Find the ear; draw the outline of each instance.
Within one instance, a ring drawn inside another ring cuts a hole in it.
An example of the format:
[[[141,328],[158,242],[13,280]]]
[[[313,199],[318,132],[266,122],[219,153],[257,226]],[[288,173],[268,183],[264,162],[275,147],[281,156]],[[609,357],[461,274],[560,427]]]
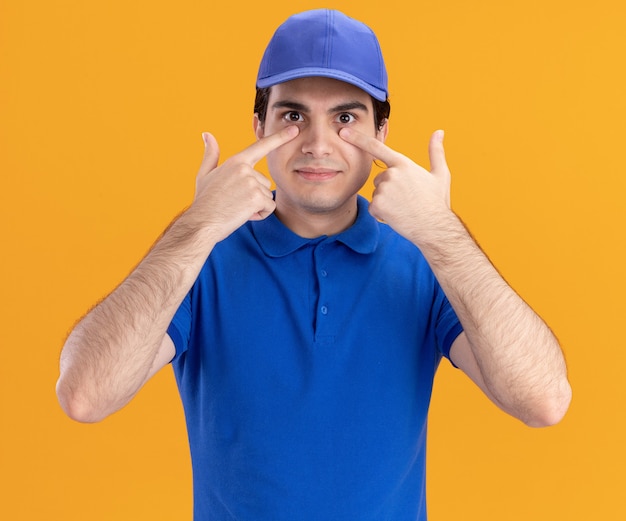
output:
[[[389,120],[385,119],[382,125],[379,130],[378,130],[375,138],[384,143],[386,140],[388,134],[389,128]]]
[[[255,113],[253,119],[253,128],[257,139],[261,139],[264,135],[264,126],[262,122],[260,120],[258,116],[258,113]]]

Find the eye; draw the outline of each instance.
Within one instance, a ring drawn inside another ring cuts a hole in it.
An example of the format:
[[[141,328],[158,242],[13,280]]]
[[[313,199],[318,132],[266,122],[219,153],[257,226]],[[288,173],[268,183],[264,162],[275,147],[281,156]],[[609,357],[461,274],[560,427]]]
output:
[[[283,115],[283,119],[291,123],[295,123],[302,122],[303,120],[303,116],[299,112],[293,111],[289,111],[284,114]]]
[[[337,121],[342,124],[349,124],[355,121],[356,121],[356,117],[353,114],[349,113],[342,113],[337,116]]]

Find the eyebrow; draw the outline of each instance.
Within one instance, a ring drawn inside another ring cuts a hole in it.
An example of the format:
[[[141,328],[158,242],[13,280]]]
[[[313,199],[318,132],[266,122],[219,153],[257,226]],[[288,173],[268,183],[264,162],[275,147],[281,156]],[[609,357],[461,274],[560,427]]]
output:
[[[327,111],[329,114],[354,110],[360,110],[366,113],[369,112],[366,105],[358,101],[351,101],[332,107]],[[272,105],[273,109],[289,108],[288,109],[306,113],[310,112],[310,108],[304,104],[298,102],[287,100],[279,100]]]

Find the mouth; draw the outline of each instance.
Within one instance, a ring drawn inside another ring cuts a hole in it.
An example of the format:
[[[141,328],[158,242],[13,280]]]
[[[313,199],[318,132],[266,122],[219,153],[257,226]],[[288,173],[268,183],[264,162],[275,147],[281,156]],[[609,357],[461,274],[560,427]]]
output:
[[[312,181],[317,182],[325,181],[334,178],[341,172],[338,170],[326,168],[308,167],[303,167],[301,168],[296,168],[295,171],[299,176],[308,181]]]

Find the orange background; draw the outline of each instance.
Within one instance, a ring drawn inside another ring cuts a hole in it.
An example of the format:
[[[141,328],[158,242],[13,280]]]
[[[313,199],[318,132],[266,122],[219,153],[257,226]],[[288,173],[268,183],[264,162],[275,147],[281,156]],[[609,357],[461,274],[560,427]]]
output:
[[[74,423],[62,414],[54,394],[60,348],[74,321],[125,276],[175,214],[190,202],[202,150],[201,131],[213,131],[226,157],[252,143],[251,116],[257,64],[274,28],[292,12],[319,6],[318,2],[258,2],[164,1],[0,0],[0,211],[1,233],[0,519],[153,520],[191,519],[191,478],[184,419],[170,369],[160,372],[128,407],[96,426]],[[561,340],[568,360],[575,399],[565,420],[553,429],[532,430],[496,410],[459,372],[444,364],[437,378],[431,416],[428,470],[429,509],[432,520],[626,519],[624,350],[622,342],[625,284],[625,176],[623,143],[626,138],[625,9],[622,0],[571,1],[442,0],[435,2],[339,0],[332,5],[372,26],[381,40],[390,75],[392,108],[390,145],[427,166],[427,137],[439,126],[446,130],[446,149],[453,176],[453,205],[504,275],[550,324]]]

